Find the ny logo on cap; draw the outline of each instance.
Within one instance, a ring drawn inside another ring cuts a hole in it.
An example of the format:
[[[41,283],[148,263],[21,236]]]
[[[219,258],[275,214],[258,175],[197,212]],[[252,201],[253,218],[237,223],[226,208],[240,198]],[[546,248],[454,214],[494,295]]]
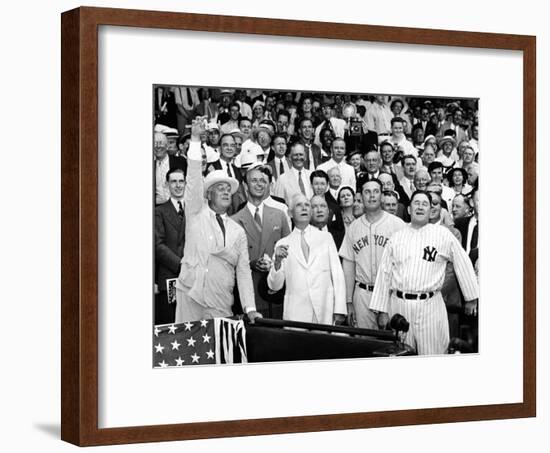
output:
[[[423,259],[429,262],[434,262],[438,253],[434,246],[428,246],[424,248]]]

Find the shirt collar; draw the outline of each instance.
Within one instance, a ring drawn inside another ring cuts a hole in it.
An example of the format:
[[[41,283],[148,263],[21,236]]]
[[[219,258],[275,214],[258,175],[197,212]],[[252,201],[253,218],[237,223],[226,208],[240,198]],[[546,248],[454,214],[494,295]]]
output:
[[[313,227],[311,225],[307,225],[305,229],[303,231],[304,231],[304,235],[307,237],[310,235]],[[302,230],[301,230],[294,226],[293,233],[297,235],[301,235],[302,233]]]
[[[262,201],[258,207],[257,207],[249,201],[248,203],[247,201],[247,207],[249,210],[253,218],[254,216],[257,208],[259,208],[259,212],[260,218],[264,219],[263,218],[263,213],[264,201]]]
[[[170,197],[170,201],[171,201],[177,212],[179,210],[178,201],[180,201],[182,204],[182,208],[184,205],[183,199],[179,200],[178,200],[174,199],[176,198]]]
[[[229,218],[228,217],[227,213],[222,213],[224,214],[220,214],[221,218],[225,221]],[[215,218],[216,214],[215,210],[214,212],[209,206],[210,215]]]

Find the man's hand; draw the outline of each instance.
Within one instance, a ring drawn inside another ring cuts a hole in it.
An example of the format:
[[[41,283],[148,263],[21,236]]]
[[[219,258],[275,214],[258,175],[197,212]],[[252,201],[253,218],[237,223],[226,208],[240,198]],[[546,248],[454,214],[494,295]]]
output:
[[[275,261],[274,259],[275,270],[279,270],[282,260],[288,257],[288,245],[281,245],[277,247],[276,246],[275,253]]]
[[[348,311],[347,317],[348,325],[351,327],[356,327],[357,325],[355,309],[354,308],[353,303],[347,303],[347,313]]]
[[[340,314],[335,314],[337,313],[333,314],[333,324],[336,326],[342,325],[345,321],[346,319],[346,315]]]
[[[471,316],[477,316],[478,300],[479,299],[473,299],[475,300],[467,301],[464,307],[465,314]]]
[[[380,312],[377,316],[377,322],[379,329],[384,330],[386,330],[390,320],[388,314],[383,312]]]
[[[254,324],[256,319],[264,317],[259,312],[255,311],[251,311],[247,313],[247,316],[251,324]]]
[[[200,137],[205,133],[206,121],[207,123],[206,117],[200,117],[200,116],[195,118],[192,122],[191,131],[191,141],[200,142]]]
[[[271,262],[270,260],[265,258],[266,257],[262,257],[251,263],[251,267],[256,271],[265,273],[269,272],[271,266]]]

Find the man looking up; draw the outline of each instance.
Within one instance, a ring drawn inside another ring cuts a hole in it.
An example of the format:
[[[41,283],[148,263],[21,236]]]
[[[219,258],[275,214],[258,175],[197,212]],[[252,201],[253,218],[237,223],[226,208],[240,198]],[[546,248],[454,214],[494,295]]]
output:
[[[348,321],[351,326],[355,325],[362,328],[378,329],[376,315],[368,308],[375,283],[378,267],[384,248],[392,234],[406,225],[401,219],[382,210],[381,205],[382,186],[379,180],[363,180],[359,182],[364,206],[364,215],[357,219],[348,227],[339,253],[343,260],[343,266],[346,283],[346,300],[349,317]]]
[[[231,203],[231,195],[238,190],[238,181],[220,170],[211,171],[203,180],[201,169],[202,154],[200,147],[200,137],[205,127],[203,118],[192,120],[191,141],[188,153],[188,163],[187,184],[184,197],[184,209],[186,221],[186,242],[179,275],[176,284],[176,323],[232,316],[233,292],[236,278],[243,310],[252,322],[261,315],[256,310],[252,280],[249,265],[248,245],[244,230],[226,215]]]

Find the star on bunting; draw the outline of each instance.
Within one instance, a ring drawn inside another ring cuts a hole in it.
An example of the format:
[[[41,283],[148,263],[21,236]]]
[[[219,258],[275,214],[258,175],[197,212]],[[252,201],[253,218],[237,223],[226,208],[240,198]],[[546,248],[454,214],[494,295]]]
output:
[[[161,343],[157,344],[159,345],[155,345],[155,348],[157,353],[161,353],[162,355],[164,347],[164,346],[161,345]]]
[[[178,359],[175,360],[176,364],[176,366],[183,366],[184,361],[185,362],[182,358],[181,360],[181,356],[179,356]]]

